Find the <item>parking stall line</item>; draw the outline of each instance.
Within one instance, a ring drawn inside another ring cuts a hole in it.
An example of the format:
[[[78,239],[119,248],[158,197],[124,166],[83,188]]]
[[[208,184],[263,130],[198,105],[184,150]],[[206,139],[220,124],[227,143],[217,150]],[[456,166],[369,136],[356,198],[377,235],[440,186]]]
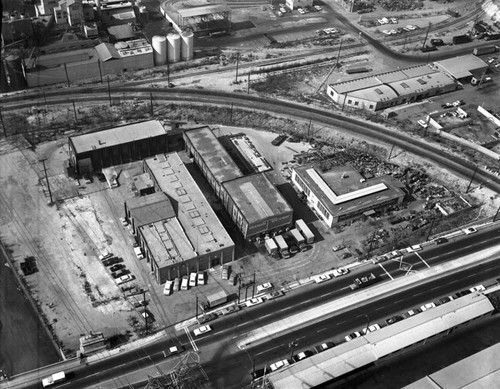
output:
[[[390,278],[391,280],[395,280],[394,279],[390,274],[384,267],[380,262],[379,265]]]
[[[184,331],[185,331],[189,341],[190,342],[192,346],[194,351],[197,352],[199,350],[191,334],[187,328],[188,327],[183,327]]]
[[[416,256],[429,268],[430,268],[430,266],[422,257],[418,252],[415,252]]]

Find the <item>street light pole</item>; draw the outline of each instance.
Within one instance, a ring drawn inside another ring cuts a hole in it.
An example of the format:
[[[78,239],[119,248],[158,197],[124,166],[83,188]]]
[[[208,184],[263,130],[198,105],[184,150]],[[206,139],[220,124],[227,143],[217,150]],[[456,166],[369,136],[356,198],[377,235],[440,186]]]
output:
[[[299,344],[295,341],[293,341],[288,344],[289,349],[291,349],[290,359],[292,359],[294,351],[295,351],[295,349],[298,345]]]

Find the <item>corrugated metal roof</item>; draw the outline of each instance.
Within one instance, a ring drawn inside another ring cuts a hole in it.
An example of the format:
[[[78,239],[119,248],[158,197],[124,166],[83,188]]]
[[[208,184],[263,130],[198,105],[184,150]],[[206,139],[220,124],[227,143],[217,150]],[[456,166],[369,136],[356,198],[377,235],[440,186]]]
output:
[[[189,8],[178,9],[177,11],[181,17],[185,18],[205,15],[218,13],[221,12],[230,12],[231,8],[226,5],[213,5],[209,6],[203,6],[199,7]]]
[[[112,43],[101,43],[94,48],[97,52],[101,61],[106,61],[115,58],[119,60],[120,56],[117,50]]]

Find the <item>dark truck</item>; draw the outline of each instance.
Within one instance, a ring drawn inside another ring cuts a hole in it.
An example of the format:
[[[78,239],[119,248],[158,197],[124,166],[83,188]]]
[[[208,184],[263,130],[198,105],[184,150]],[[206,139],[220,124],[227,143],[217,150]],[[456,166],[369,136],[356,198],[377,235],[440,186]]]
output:
[[[376,276],[372,273],[369,275],[354,279],[354,281],[350,286],[351,290],[356,290],[373,284],[377,282],[378,280],[377,276]]]

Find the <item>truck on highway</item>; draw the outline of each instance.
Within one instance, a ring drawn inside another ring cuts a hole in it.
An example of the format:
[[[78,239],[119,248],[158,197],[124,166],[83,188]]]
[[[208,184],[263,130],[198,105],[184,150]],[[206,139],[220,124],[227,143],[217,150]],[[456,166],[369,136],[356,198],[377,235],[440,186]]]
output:
[[[354,281],[350,286],[351,290],[356,290],[373,284],[377,282],[378,280],[377,276],[375,276],[372,272],[370,275],[357,278]]]
[[[498,46],[492,45],[487,45],[489,46],[477,47],[473,49],[473,54],[476,56],[494,53],[498,51],[499,50]]]
[[[276,235],[274,238],[275,241],[278,247],[279,252],[283,258],[290,258],[291,255],[290,254],[288,246],[285,241],[282,235]]]
[[[276,255],[278,252],[278,247],[276,243],[273,239],[274,238],[268,238],[266,239],[265,240],[265,247],[268,254],[272,256]]]
[[[305,222],[301,219],[295,221],[295,226],[301,233],[304,237],[307,244],[310,244],[314,242],[314,235]]]
[[[52,374],[51,376],[50,376],[42,380],[42,385],[45,389],[45,387],[50,387],[58,383],[66,381],[66,375],[64,371],[63,371]]]

